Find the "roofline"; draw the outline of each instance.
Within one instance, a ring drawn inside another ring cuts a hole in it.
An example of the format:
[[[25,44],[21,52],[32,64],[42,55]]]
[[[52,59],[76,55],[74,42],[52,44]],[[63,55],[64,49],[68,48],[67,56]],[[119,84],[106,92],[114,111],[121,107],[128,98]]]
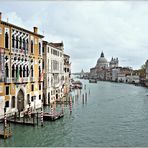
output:
[[[70,58],[70,56],[66,54],[63,55],[66,56]]]
[[[43,40],[43,44],[45,44],[49,45],[49,46],[59,50],[61,51],[63,50],[59,47],[54,47],[56,46],[52,45],[52,42],[48,43],[50,42]]]
[[[22,31],[27,32],[31,34],[35,35],[39,37],[44,38],[44,36],[39,34],[37,34],[33,32],[23,28],[10,23],[4,21],[0,21],[1,24],[3,24],[16,28],[20,30],[24,30]]]

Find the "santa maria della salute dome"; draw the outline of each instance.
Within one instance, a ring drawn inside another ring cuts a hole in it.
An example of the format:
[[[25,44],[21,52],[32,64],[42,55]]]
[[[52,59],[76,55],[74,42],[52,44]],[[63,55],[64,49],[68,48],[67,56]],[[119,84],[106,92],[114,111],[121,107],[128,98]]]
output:
[[[96,66],[96,68],[107,68],[108,67],[108,63],[106,58],[104,57],[104,53],[102,52],[99,59],[98,60]]]
[[[90,69],[90,75],[91,77],[95,77],[99,79],[103,79],[102,80],[106,79],[106,78],[108,74],[111,70],[112,69],[118,67],[119,62],[118,59],[119,58],[113,58],[113,56],[109,62],[108,61],[105,57],[103,51],[102,51],[100,56],[98,60],[97,61],[96,66]]]

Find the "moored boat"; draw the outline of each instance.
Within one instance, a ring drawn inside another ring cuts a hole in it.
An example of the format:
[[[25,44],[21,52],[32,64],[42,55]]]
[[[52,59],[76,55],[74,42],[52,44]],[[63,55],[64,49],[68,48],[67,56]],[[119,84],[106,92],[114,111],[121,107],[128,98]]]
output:
[[[82,89],[82,83],[79,81],[76,81],[72,82],[72,89]]]

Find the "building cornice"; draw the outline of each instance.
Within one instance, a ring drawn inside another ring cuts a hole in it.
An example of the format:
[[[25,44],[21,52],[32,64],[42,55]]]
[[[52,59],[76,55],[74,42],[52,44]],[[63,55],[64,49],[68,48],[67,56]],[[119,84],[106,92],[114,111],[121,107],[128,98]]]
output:
[[[10,23],[4,21],[0,21],[1,24],[5,25],[16,28],[17,29],[21,30],[30,34],[37,36],[41,38],[44,38],[44,36],[39,34],[37,34],[33,32],[23,28]]]

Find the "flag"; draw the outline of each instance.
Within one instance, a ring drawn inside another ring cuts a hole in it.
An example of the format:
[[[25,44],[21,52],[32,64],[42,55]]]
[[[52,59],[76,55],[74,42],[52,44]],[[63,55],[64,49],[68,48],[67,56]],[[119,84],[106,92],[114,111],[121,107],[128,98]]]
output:
[[[41,76],[40,77],[40,81],[41,81],[44,75],[44,71],[43,69]]]
[[[23,48],[21,48],[21,53],[23,53]]]

